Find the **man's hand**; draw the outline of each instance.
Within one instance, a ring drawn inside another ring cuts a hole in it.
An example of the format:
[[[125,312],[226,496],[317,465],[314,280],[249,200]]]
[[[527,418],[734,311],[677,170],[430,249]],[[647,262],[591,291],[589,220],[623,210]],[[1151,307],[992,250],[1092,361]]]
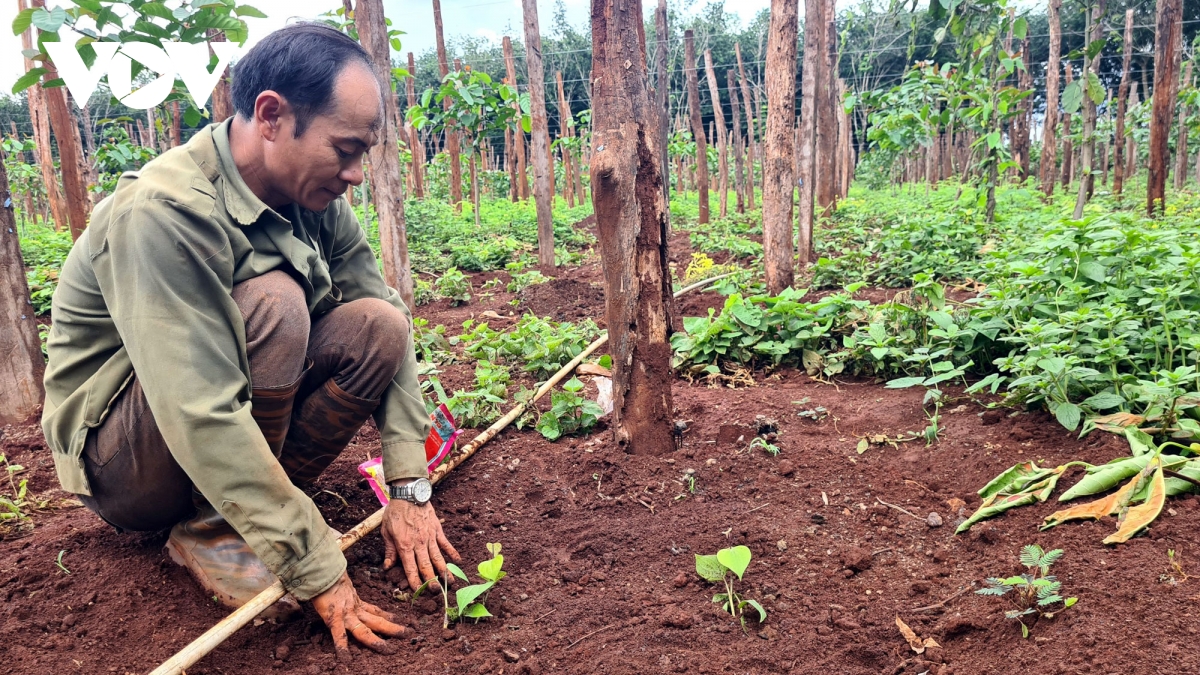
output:
[[[343,662],[350,662],[347,633],[351,635],[360,643],[376,652],[389,655],[395,654],[395,648],[378,636],[396,637],[405,633],[407,629],[392,622],[395,616],[369,603],[361,601],[349,577],[344,573],[335,584],[312,600],[313,607],[330,629],[338,659]]]
[[[385,545],[384,570],[391,569],[399,559],[410,586],[414,590],[420,587],[424,581],[432,580],[430,587],[435,590],[440,590],[437,578],[446,578],[448,573],[443,552],[456,563],[461,561],[461,557],[445,537],[441,525],[431,504],[427,503],[421,506],[399,499],[393,499],[385,508],[381,530]]]

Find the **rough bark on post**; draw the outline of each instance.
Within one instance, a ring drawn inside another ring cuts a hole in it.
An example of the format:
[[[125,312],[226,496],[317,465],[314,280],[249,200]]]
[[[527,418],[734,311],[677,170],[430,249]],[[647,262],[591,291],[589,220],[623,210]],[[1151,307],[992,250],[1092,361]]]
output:
[[[1060,53],[1061,49],[1061,30],[1060,15],[1062,0],[1049,0],[1048,20],[1049,24],[1049,57],[1046,69],[1046,110],[1044,123],[1043,142],[1040,164],[1040,175],[1042,190],[1047,197],[1052,196],[1057,181],[1056,140],[1056,130],[1058,122]]]
[[[794,283],[793,249],[793,161],[794,149],[793,126],[795,118],[795,77],[798,23],[798,0],[772,0],[771,4],[766,59],[766,83],[768,107],[765,140],[763,210],[763,234],[764,256],[768,293],[777,294]],[[801,245],[811,247],[811,243]]]
[[[1131,132],[1126,139],[1126,161],[1125,174],[1127,179],[1131,179],[1136,175],[1137,169],[1138,151],[1136,138]],[[1138,89],[1139,85],[1137,81],[1131,82],[1130,93],[1130,108],[1136,107],[1139,103]]]
[[[835,0],[825,0],[822,18],[824,29],[820,46],[818,75],[819,79],[817,116],[816,155],[817,168],[816,179],[816,203],[822,210],[822,214],[827,215],[836,207],[836,159],[837,121],[836,117],[837,95],[835,86],[837,43],[835,20]]]
[[[542,50],[536,0],[522,0],[524,17],[524,34],[529,86],[532,141],[531,153],[534,170],[534,196],[538,225],[539,266],[544,274],[549,274],[555,268],[552,214],[554,194],[553,190],[554,176],[550,158],[548,123],[545,105],[545,82],[542,58]]]
[[[799,170],[798,183],[798,222],[799,260],[805,264],[812,262],[813,254],[812,243],[815,220],[816,176],[817,111],[819,86],[818,79],[821,71],[820,62],[824,8],[823,0],[805,0],[805,23],[800,122],[800,140],[797,159]]]
[[[757,114],[752,106],[750,89],[743,62],[739,43],[735,43],[735,51],[738,67],[742,99],[746,116],[747,132],[747,154],[746,193],[747,207],[752,210],[755,208],[755,179],[754,168],[756,139],[760,137],[760,133],[756,131],[758,124]]]
[[[745,196],[744,165],[742,149],[742,140],[736,80],[733,70],[728,70],[726,80],[729,93],[732,114],[731,119],[732,126],[731,135],[731,151],[735,160],[735,181],[736,207],[737,213],[745,213]]]
[[[648,84],[641,5],[640,0],[592,0],[593,69],[593,118],[591,171],[593,194],[606,285],[606,314],[613,365],[613,435],[618,444],[633,454],[664,454],[674,450],[669,339],[672,309],[667,243],[667,205],[662,196],[663,171],[659,163],[659,110]]]
[[[223,122],[235,113],[232,100],[229,68],[226,66],[215,87],[212,94],[212,122]],[[208,29],[206,33],[208,42],[226,42],[227,38],[223,30],[217,29]],[[210,46],[209,52],[211,56],[213,52]]]
[[[1130,87],[1130,70],[1133,42],[1133,9],[1128,9],[1125,14],[1125,20],[1122,75],[1118,91],[1117,110],[1116,114],[1114,140],[1113,185],[1113,193],[1119,197],[1123,190],[1125,175],[1125,122],[1128,98]]]
[[[182,145],[182,123],[180,110],[178,100],[171,102],[170,108],[171,114],[170,139],[171,147],[177,147]]]
[[[1022,183],[1027,180],[1030,174],[1031,120],[1032,96],[1019,101],[1018,106],[1020,111],[1013,121],[1013,153],[1019,165],[1019,179]],[[1032,87],[1032,76],[1030,70],[1030,40],[1028,34],[1022,42],[1021,47],[1022,60],[1026,68],[1018,73],[1018,88],[1022,91],[1030,91]]]
[[[1094,181],[1095,137],[1097,105],[1086,91],[1089,72],[1098,72],[1100,57],[1098,53],[1090,62],[1084,57],[1081,78],[1081,84],[1085,91],[1083,98],[1083,112],[1081,160],[1081,169],[1082,173],[1073,217],[1078,220],[1082,218],[1084,206],[1091,195]],[[1102,21],[1106,5],[1105,0],[1098,0],[1095,5],[1091,14],[1086,19],[1085,35],[1091,33],[1087,40],[1089,44],[1102,38]]]
[[[373,69],[383,94],[384,112],[381,141],[370,148],[368,156],[371,174],[371,190],[379,225],[380,245],[386,283],[396,290],[409,308],[415,310],[413,281],[409,262],[404,209],[404,184],[401,178],[398,142],[396,99],[391,94],[390,84],[392,75],[389,44],[382,0],[357,0],[354,18],[361,44],[371,56]]]
[[[698,224],[709,223],[708,169],[706,133],[701,118],[696,54],[695,53],[693,31],[689,29],[684,32],[685,58],[685,73],[687,85],[690,126],[696,146],[696,173],[694,182],[699,196],[699,209]]]
[[[1074,148],[1070,136],[1072,132],[1071,123],[1072,115],[1064,111],[1062,118],[1062,134],[1063,138],[1062,147],[1061,183],[1064,190],[1068,188],[1073,178],[1073,160]],[[1069,60],[1064,61],[1065,87],[1069,87],[1073,81],[1073,68]]]
[[[566,101],[561,71],[556,71],[557,102],[559,117],[559,139],[574,137],[572,113]],[[569,208],[574,208],[575,200],[572,156],[566,144],[560,143],[564,172],[563,196]]]
[[[410,151],[412,165],[411,174],[415,197],[419,200],[424,199],[424,177],[423,172],[425,161],[425,149],[419,133],[411,124],[405,123]],[[407,57],[409,77],[405,79],[407,107],[411,109],[417,105],[417,100],[415,88],[415,62],[413,52],[408,52]]]
[[[524,131],[518,126],[513,130],[514,142],[514,152],[516,156],[516,174],[517,198],[523,201],[529,198],[529,188],[526,167],[526,148]],[[511,40],[508,36],[504,36],[502,42],[507,78],[511,86],[517,89],[517,77]],[[520,110],[519,102],[514,101],[513,106],[518,112],[518,117],[523,114]]]
[[[1174,179],[1174,188],[1181,191],[1186,183],[1188,172],[1188,138],[1189,132],[1187,123],[1188,105],[1179,103],[1178,124],[1179,129],[1176,146],[1176,167]],[[1190,59],[1187,64],[1182,85],[1184,88],[1192,86],[1192,76],[1194,59]]]
[[[44,397],[43,381],[44,363],[34,310],[31,302],[13,209],[5,165],[0,161],[0,290],[0,313],[9,318],[6,329],[0,332],[0,407],[0,425],[23,423],[38,411]]]
[[[710,50],[705,50],[704,57],[706,73],[713,109],[716,141],[718,145],[718,179],[719,201],[719,214],[723,219],[727,214],[727,207],[729,182],[728,159],[728,138],[720,95]]]
[[[656,106],[660,114],[659,127],[659,136],[660,167],[663,174],[663,185],[664,199],[670,204],[670,185],[668,149],[669,139],[668,121],[669,117],[669,97],[670,85],[668,72],[669,30],[667,5],[666,0],[658,0],[655,16],[656,44],[655,57],[655,94]],[[668,222],[667,230],[670,234],[670,216],[668,207],[667,218]]]
[[[1171,97],[1173,82],[1179,76],[1174,70],[1176,45],[1174,25],[1182,20],[1182,0],[1158,0],[1155,42],[1153,104],[1151,112],[1147,196],[1147,213],[1153,217],[1165,207],[1165,187],[1167,174],[1168,146],[1174,103]]]
[[[37,160],[52,219],[56,230],[60,230],[69,226],[69,217],[62,191],[60,190],[52,153],[51,133],[49,118],[44,101],[45,97],[44,91],[39,83],[35,83],[26,90]],[[32,49],[33,44],[32,29],[28,29],[21,35],[23,49]],[[23,61],[27,71],[35,67],[34,62],[27,58]],[[22,11],[26,9],[24,0],[20,0],[18,8]]]
[[[450,200],[456,211],[461,212],[463,198],[462,181],[460,140],[457,132],[448,123],[445,133],[445,150],[448,156],[450,167]],[[449,62],[445,45],[440,0],[432,0],[435,28],[436,47],[440,78],[444,79],[449,73]],[[443,103],[444,108],[448,109],[451,104],[447,98]]]

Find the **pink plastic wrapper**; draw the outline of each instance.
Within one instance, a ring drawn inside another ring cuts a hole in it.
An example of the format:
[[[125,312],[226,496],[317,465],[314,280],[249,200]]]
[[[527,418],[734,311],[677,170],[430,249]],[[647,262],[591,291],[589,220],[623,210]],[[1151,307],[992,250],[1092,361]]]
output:
[[[428,470],[431,474],[449,453],[462,430],[456,428],[456,422],[446,406],[441,403],[431,416],[433,425],[425,442],[425,447]],[[381,504],[386,505],[389,501],[381,458],[374,458],[359,465],[358,470],[369,483]]]

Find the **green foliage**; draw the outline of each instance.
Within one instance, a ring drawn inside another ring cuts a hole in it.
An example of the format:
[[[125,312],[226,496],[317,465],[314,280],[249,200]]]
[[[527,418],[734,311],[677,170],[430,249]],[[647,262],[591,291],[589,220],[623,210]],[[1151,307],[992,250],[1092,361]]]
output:
[[[567,322],[559,323],[525,314],[515,325],[503,332],[494,331],[485,323],[466,322],[463,329],[467,331],[457,339],[463,343],[465,353],[477,359],[516,366],[520,365],[539,379],[548,378],[581,352],[601,331],[589,318],[577,324]]]
[[[577,434],[587,434],[604,413],[603,409],[595,402],[580,395],[584,387],[583,383],[573,376],[568,382],[564,383],[562,391],[552,391],[551,396],[551,409],[541,414],[536,425],[537,430],[547,439],[553,441],[563,436]]]
[[[9,494],[0,493],[0,535],[32,528],[32,520],[28,513],[29,504],[26,499],[28,488],[26,479],[22,479],[19,483],[15,480],[15,475],[25,470],[23,466],[9,463],[5,455],[0,454],[0,461],[4,466],[11,490]]]
[[[58,273],[54,268],[40,266],[27,270],[26,275],[30,293],[30,300],[37,315],[47,315],[50,311],[53,294],[57,287]]]
[[[437,300],[439,296],[432,283],[423,279],[416,278],[414,281],[414,302],[416,306],[422,306],[433,302]]]
[[[472,390],[456,390],[451,396],[447,396],[438,378],[433,374],[429,375],[428,380],[440,403],[447,405],[459,425],[466,428],[482,428],[492,423],[503,414],[502,407],[506,401],[508,385],[511,377],[506,369],[494,365],[486,361],[478,361],[475,366],[475,380],[476,388]]]
[[[118,179],[123,172],[139,170],[144,164],[156,156],[153,150],[132,142],[122,125],[110,124],[101,131],[103,141],[98,145],[93,159],[99,176],[100,184],[92,186],[92,190],[106,194],[110,194],[115,190]]]
[[[450,606],[448,591],[450,581],[448,576],[439,584],[442,592],[444,607],[444,628],[448,628],[450,624],[466,618],[473,619],[477,622],[492,615],[486,608],[487,595],[499,580],[508,575],[502,569],[504,561],[501,543],[487,543],[487,549],[493,557],[478,564],[477,571],[483,582],[462,587],[455,590],[455,604]],[[463,582],[469,582],[469,578],[463,570],[455,564],[446,562],[448,571]],[[432,581],[428,581],[415,590],[412,597],[414,601],[427,589]]]
[[[470,280],[460,271],[454,267],[450,267],[435,283],[435,288],[438,295],[451,301],[452,306],[462,305],[470,301],[472,291]]]
[[[511,293],[519,293],[530,286],[548,282],[550,278],[543,275],[537,270],[524,271],[527,264],[521,261],[509,263],[505,266],[509,272],[512,280],[506,285],[506,290]]]
[[[714,595],[712,601],[721,605],[723,609],[738,619],[745,631],[745,608],[750,607],[757,611],[759,623],[765,622],[767,613],[760,603],[752,599],[745,598],[736,592],[733,585],[734,579],[741,580],[751,561],[752,553],[748,547],[742,545],[719,550],[715,555],[695,555],[696,573],[710,583],[723,583],[726,592]]]
[[[1023,547],[1019,560],[1028,571],[1017,576],[989,578],[985,580],[985,587],[975,592],[981,595],[999,597],[1007,596],[1016,609],[1006,611],[1006,618],[1017,620],[1021,626],[1022,636],[1028,638],[1032,626],[1041,618],[1053,619],[1056,614],[1074,605],[1078,599],[1074,597],[1063,598],[1060,594],[1062,583],[1049,573],[1050,567],[1064,555],[1061,549],[1045,551],[1038,545],[1034,544]]]

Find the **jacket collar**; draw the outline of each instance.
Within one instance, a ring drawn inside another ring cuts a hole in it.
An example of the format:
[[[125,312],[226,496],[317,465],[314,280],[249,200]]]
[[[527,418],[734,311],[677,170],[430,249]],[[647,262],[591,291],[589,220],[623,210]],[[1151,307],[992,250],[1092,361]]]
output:
[[[247,226],[256,223],[266,212],[279,221],[290,225],[290,221],[268,206],[252,192],[242,177],[234,162],[229,140],[229,129],[233,121],[232,117],[224,122],[210,126],[205,130],[211,134],[212,144],[216,151],[215,166],[219,175],[222,179],[226,208],[231,217],[240,225]]]

